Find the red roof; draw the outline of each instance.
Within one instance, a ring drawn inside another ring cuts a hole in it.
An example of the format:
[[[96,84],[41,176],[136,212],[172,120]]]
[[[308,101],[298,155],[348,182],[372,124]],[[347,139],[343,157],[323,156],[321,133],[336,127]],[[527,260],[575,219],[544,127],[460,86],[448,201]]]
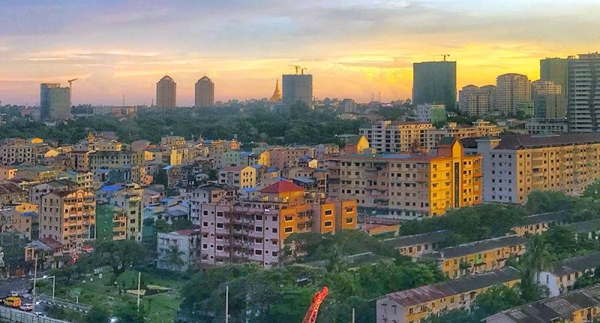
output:
[[[261,193],[280,193],[289,192],[304,191],[304,188],[301,187],[288,181],[286,181],[282,180],[267,187],[261,190]]]
[[[200,233],[200,229],[198,228],[191,228],[187,229],[184,229],[176,231],[173,231],[176,233],[180,235],[187,236],[192,236],[192,235]]]
[[[45,244],[54,249],[57,249],[62,248],[62,244],[59,242],[49,237],[45,237],[47,238],[42,238],[38,240]]]

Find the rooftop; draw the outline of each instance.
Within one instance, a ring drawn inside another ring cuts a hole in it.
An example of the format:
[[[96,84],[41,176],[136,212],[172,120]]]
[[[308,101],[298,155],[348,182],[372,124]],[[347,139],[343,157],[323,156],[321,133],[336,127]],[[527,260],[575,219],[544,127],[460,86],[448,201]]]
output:
[[[5,194],[19,193],[24,192],[17,184],[11,182],[7,182],[5,183],[1,183],[0,186],[0,195]]]
[[[517,224],[513,227],[536,224],[545,223],[551,223],[559,221],[565,220],[567,215],[565,211],[556,211],[552,212],[537,214],[525,217]]]
[[[600,143],[600,133],[563,133],[558,135],[541,135],[529,134],[507,135],[502,135],[499,137],[500,141],[499,145],[493,149],[500,150],[514,150],[532,148],[540,148],[552,146],[556,146],[579,145],[591,143]],[[473,147],[473,139],[462,142],[466,146]]]
[[[473,275],[458,279],[435,284],[427,285],[412,289],[391,293],[381,297],[378,299],[388,298],[404,307],[408,307],[429,302],[450,296],[465,293],[483,288],[501,284],[520,279],[520,274],[518,270],[512,267],[506,267],[501,269],[478,275]]]
[[[592,220],[588,221],[578,222],[570,224],[568,227],[573,229],[576,233],[585,233],[600,230],[600,219],[595,219],[597,220]]]
[[[552,264],[552,269],[548,271],[557,276],[561,276],[573,273],[580,272],[600,266],[600,252],[595,252],[583,256],[570,258],[559,261]]]
[[[285,180],[281,180],[276,183],[273,184],[268,186],[261,190],[261,193],[282,193],[291,192],[304,191],[304,188]]]
[[[458,246],[443,248],[438,252],[429,254],[431,257],[445,259],[461,257],[466,255],[475,254],[504,247],[520,245],[521,244],[526,244],[527,240],[528,239],[514,235],[489,239],[463,244]],[[424,256],[429,256],[426,253]]]
[[[442,241],[446,239],[447,235],[445,230],[436,231],[421,234],[385,239],[384,243],[392,246],[397,249],[402,247],[415,245],[429,243],[437,243]]]
[[[486,318],[487,322],[525,323],[548,322],[556,322],[564,320],[571,320],[574,312],[581,309],[596,307],[600,307],[600,285],[596,285],[591,287],[570,292],[556,297],[544,299],[537,302],[527,304],[507,310]]]

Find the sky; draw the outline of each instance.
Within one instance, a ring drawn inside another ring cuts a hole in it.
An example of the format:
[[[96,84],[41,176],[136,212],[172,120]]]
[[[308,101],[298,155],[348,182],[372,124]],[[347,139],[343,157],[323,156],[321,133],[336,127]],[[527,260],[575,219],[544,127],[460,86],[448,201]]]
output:
[[[180,107],[193,105],[194,83],[205,74],[214,81],[216,100],[268,98],[272,95],[276,81],[283,74],[295,74],[293,65],[300,65],[313,75],[314,96],[318,98],[352,98],[360,102],[369,101],[373,93],[386,101],[411,98],[413,62],[443,60],[442,55],[449,54],[448,60],[457,61],[457,86],[494,84],[497,75],[514,72],[528,75],[531,80],[539,79],[539,60],[546,57],[563,57],[600,50],[600,2],[596,0],[430,0],[426,1],[362,0],[55,0],[0,0],[0,101],[4,104],[37,104],[39,100],[39,84],[45,82],[68,84],[66,80],[78,78],[73,84],[72,104],[94,104],[121,105],[124,96],[126,105],[150,104],[155,97],[156,82],[167,73],[177,82],[177,103]]]

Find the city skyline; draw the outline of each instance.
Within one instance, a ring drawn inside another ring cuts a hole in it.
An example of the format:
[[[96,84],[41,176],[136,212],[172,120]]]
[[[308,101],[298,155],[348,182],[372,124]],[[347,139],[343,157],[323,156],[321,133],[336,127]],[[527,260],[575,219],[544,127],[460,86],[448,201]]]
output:
[[[539,79],[539,60],[548,57],[565,57],[595,51],[590,46],[600,40],[600,36],[577,31],[597,29],[600,23],[593,15],[598,6],[594,1],[578,1],[577,5],[564,1],[554,1],[552,7],[541,1],[506,1],[502,3],[465,1],[400,1],[376,2],[363,0],[343,1],[266,1],[244,4],[235,1],[205,2],[195,5],[157,1],[150,2],[128,1],[106,4],[101,1],[66,1],[43,4],[26,0],[4,5],[0,18],[7,23],[0,34],[0,99],[4,103],[39,104],[39,83],[66,83],[68,79],[79,78],[73,87],[72,104],[121,104],[124,94],[127,105],[150,104],[155,95],[155,84],[166,73],[178,81],[178,105],[191,107],[194,103],[194,82],[205,73],[220,87],[214,100],[266,98],[272,95],[273,81],[285,74],[294,74],[292,65],[304,66],[314,77],[314,97],[351,98],[361,102],[368,101],[372,93],[381,92],[384,101],[410,98],[412,90],[412,63],[442,60],[442,55],[450,54],[449,61],[457,61],[457,86],[495,84],[496,76],[507,73],[526,74],[531,81]]]

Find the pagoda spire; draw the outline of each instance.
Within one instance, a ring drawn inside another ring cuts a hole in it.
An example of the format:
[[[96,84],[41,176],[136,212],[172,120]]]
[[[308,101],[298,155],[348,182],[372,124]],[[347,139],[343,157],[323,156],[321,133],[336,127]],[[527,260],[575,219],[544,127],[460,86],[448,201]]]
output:
[[[281,100],[282,98],[281,89],[280,91],[278,80],[277,78],[276,83],[276,84],[274,92],[272,96],[269,100],[271,102],[277,102]]]

